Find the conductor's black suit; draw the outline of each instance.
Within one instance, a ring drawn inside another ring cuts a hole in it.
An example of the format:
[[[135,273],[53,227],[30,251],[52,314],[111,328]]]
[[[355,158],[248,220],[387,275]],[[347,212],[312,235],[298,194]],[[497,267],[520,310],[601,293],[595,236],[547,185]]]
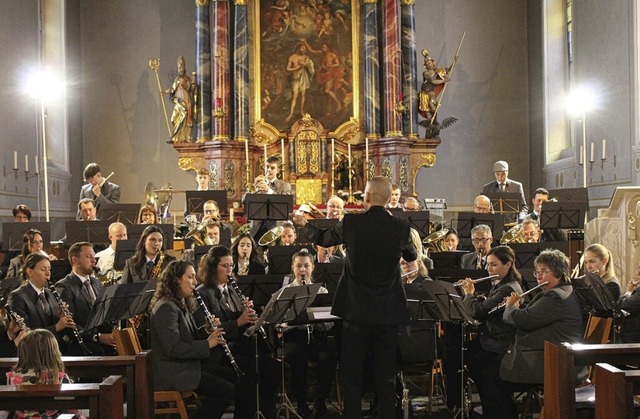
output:
[[[396,217],[381,206],[372,206],[363,214],[348,214],[333,228],[321,229],[308,222],[305,227],[307,236],[316,244],[326,247],[344,243],[346,247],[345,265],[336,292],[331,313],[343,319],[344,325],[340,367],[345,397],[344,418],[360,418],[360,410],[363,364],[369,353],[373,358],[377,394],[379,403],[379,418],[394,418],[395,400],[396,353],[398,341],[398,325],[407,322],[409,317],[405,293],[401,283],[400,258],[413,262],[417,256],[416,250],[410,240],[408,220]]]

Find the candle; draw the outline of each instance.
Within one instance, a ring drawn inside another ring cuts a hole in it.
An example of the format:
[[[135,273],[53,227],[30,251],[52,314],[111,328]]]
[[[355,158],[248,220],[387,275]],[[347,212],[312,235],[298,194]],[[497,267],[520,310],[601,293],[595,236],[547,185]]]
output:
[[[365,162],[367,162],[368,164],[369,158],[369,143],[368,138],[365,138]]]
[[[249,170],[249,153],[248,138],[245,138],[245,153],[246,167],[247,173]]]
[[[264,160],[265,166],[266,168],[267,156],[267,146],[265,143],[264,148]]]
[[[331,162],[333,166],[335,163],[335,140],[333,137],[331,140]]]
[[[285,163],[285,149],[284,138],[282,138],[281,141],[281,145],[282,163],[284,169]]]
[[[584,164],[584,148],[581,144],[580,148],[579,163],[580,165]]]
[[[36,154],[34,157],[34,164],[35,170],[34,172],[36,175],[39,174],[39,166],[38,157]]]
[[[602,142],[602,160],[606,160],[606,139],[603,139]]]
[[[25,155],[25,172],[28,172],[29,171],[28,164],[28,155]]]
[[[403,94],[401,93],[399,93],[398,96],[398,101],[401,102],[402,102],[403,98]]]
[[[348,144],[348,164],[350,168],[351,166],[351,144]]]
[[[216,108],[220,109],[222,106],[222,99],[221,97],[217,97],[215,100],[216,106]]]
[[[13,168],[14,170],[18,170],[18,158],[17,151],[14,151]]]
[[[589,161],[592,162],[596,161],[594,159],[594,157],[595,147],[594,142],[591,142],[590,153],[590,157]]]

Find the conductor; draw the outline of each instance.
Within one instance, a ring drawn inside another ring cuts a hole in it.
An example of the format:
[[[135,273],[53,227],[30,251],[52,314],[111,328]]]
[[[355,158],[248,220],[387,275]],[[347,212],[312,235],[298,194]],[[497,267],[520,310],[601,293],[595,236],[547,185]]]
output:
[[[379,404],[379,418],[392,418],[395,414],[395,392],[396,352],[398,341],[398,326],[409,319],[406,297],[401,283],[400,258],[413,262],[417,257],[417,252],[410,240],[408,220],[393,216],[385,207],[391,198],[392,186],[386,177],[373,177],[366,185],[364,199],[365,212],[360,214],[348,214],[333,228],[321,229],[310,223],[301,215],[294,215],[294,223],[305,226],[305,232],[315,244],[327,247],[344,243],[346,247],[345,265],[336,292],[331,313],[343,319],[343,340],[340,366],[345,399],[343,417],[348,418],[360,418],[363,365],[370,352],[372,357],[376,391]]]

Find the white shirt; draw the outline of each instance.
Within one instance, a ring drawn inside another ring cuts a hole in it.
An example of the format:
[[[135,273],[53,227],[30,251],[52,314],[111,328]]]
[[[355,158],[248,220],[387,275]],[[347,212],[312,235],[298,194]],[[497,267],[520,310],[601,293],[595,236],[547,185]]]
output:
[[[111,246],[95,254],[95,256],[98,260],[96,264],[99,269],[101,274],[105,274],[109,270],[113,268],[115,256],[115,250]]]

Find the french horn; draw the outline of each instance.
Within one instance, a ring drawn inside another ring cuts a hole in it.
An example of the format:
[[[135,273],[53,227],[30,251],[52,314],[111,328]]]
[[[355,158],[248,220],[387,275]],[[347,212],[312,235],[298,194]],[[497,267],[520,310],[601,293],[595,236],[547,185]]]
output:
[[[434,252],[444,252],[449,250],[446,245],[445,241],[445,237],[450,230],[446,228],[442,229],[432,233],[423,240],[423,244],[428,253]]]
[[[506,232],[503,235],[500,240],[500,244],[504,245],[514,243],[526,243],[522,234],[523,226],[522,222],[512,227]]]

